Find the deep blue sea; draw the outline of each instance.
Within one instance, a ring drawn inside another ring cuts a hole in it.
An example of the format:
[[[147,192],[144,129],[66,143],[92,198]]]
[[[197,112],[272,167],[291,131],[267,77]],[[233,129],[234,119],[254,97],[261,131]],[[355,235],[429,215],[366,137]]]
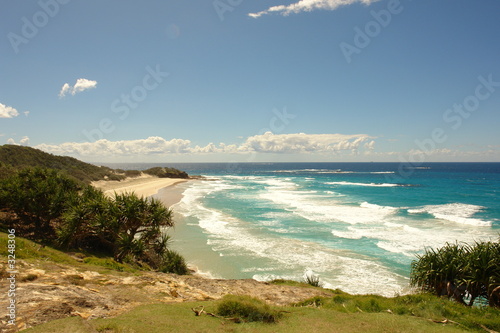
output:
[[[176,226],[172,233],[175,240],[173,246],[205,275],[218,278],[251,278],[262,280],[279,278],[301,280],[307,274],[317,275],[327,288],[338,288],[351,293],[374,293],[388,296],[408,292],[411,261],[427,247],[439,247],[448,242],[469,242],[498,239],[500,230],[500,163],[429,163],[411,167],[395,163],[252,163],[222,164],[168,164],[194,175],[204,175],[212,180],[188,182],[178,186],[184,189],[183,200],[172,207]],[[152,165],[113,165],[111,166],[132,169],[144,169]]]

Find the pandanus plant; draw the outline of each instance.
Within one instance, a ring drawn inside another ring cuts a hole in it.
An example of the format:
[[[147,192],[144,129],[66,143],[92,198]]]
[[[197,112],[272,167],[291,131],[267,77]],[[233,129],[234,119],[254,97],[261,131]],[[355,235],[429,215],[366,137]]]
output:
[[[411,285],[427,292],[431,292],[439,296],[446,295],[453,298],[460,303],[465,304],[464,297],[469,296],[468,306],[471,306],[478,297],[486,298],[491,306],[500,306],[500,244],[491,242],[477,242],[472,245],[462,244],[448,244],[438,249],[427,249],[423,255],[418,255],[416,260],[412,262]]]

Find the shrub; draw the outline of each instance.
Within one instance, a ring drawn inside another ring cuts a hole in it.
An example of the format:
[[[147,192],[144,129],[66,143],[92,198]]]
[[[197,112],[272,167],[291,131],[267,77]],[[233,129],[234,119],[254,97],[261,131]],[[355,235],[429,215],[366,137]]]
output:
[[[217,307],[217,314],[226,317],[234,317],[238,318],[242,321],[249,322],[253,322],[276,323],[281,316],[280,312],[272,308],[267,304],[260,300],[249,296],[241,296],[227,295],[222,298]]]
[[[189,274],[189,270],[186,263],[184,258],[180,254],[175,251],[167,249],[164,254],[162,258],[162,262],[160,268],[161,271],[165,273],[172,273],[180,275],[185,275]]]
[[[140,171],[136,170],[127,170],[125,171],[124,172],[124,173],[126,177],[137,177],[141,175],[142,173]]]
[[[321,289],[324,285],[321,281],[320,283],[320,279],[318,275],[310,274],[306,274],[304,278],[304,282],[314,287],[321,287]]]

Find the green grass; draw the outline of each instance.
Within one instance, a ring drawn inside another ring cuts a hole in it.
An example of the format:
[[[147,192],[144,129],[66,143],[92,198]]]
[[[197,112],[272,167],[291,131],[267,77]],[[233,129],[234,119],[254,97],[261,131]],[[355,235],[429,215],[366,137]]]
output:
[[[412,316],[400,316],[387,313],[345,313],[323,308],[297,307],[286,307],[281,309],[288,311],[279,322],[272,324],[258,322],[242,323],[236,323],[204,315],[196,317],[190,308],[204,306],[207,312],[215,312],[217,301],[170,304],[156,304],[140,306],[126,313],[114,318],[85,321],[79,318],[67,318],[51,322],[25,331],[32,333],[65,332],[94,332],[121,333],[144,332],[152,333],[175,332],[250,332],[260,333],[275,332],[297,333],[310,332],[348,332],[463,332],[464,330],[452,324],[443,325],[434,323],[425,319]]]
[[[337,290],[335,295],[329,298],[321,297],[316,297],[298,304],[296,306],[308,306],[317,307],[350,314],[357,313],[391,313],[397,316],[407,316],[422,318],[429,320],[442,321],[446,319],[456,322],[458,326],[472,330],[484,331],[481,325],[495,331],[500,331],[500,309],[488,307],[481,308],[475,307],[468,307],[446,299],[437,297],[429,294],[423,294],[409,295],[390,298],[374,295],[351,295]]]
[[[232,318],[237,319],[238,322],[253,322],[276,323],[282,316],[282,312],[278,309],[267,304],[259,299],[248,296],[225,295],[218,303],[216,313],[220,316],[227,318]]]
[[[95,270],[102,274],[105,274],[113,271],[118,272],[123,272],[134,273],[139,270],[128,264],[119,263],[113,260],[113,258],[107,257],[86,256],[82,254],[79,255],[85,257],[82,262],[78,260],[74,257],[62,251],[57,250],[48,246],[42,246],[35,242],[19,237],[15,238],[16,244],[15,253],[16,259],[21,259],[29,261],[34,260],[43,261],[49,263],[63,264],[72,266],[86,270]],[[8,238],[6,233],[0,231],[0,255],[5,257],[9,254],[7,246],[8,242]]]
[[[100,257],[90,256],[83,259],[83,262],[90,265],[98,266],[102,267],[121,272],[137,272],[137,269],[136,269],[131,266],[127,264],[121,263],[116,262],[116,261],[109,257],[99,258]]]
[[[295,287],[312,288],[320,288],[316,286],[314,286],[306,282],[300,281],[289,280],[281,279],[278,279],[270,281],[271,284],[280,285],[291,286]]]
[[[47,246],[43,246],[35,242],[17,236],[15,239],[16,248],[15,246],[15,253],[16,259],[39,259],[59,263],[73,265],[79,265],[78,261],[65,253]],[[0,232],[0,255],[5,256],[9,254],[7,250],[8,238],[6,233]]]
[[[190,308],[204,305],[206,312],[216,313],[220,301],[168,304],[151,304],[140,306],[115,318],[84,320],[78,317],[67,318],[50,322],[25,332],[101,332],[115,333],[144,332],[272,332],[301,333],[305,331],[312,332],[461,332],[466,331],[485,332],[481,325],[491,330],[500,331],[500,309],[488,307],[482,308],[464,306],[452,301],[426,294],[409,295],[390,298],[373,295],[351,295],[335,289],[330,297],[316,297],[289,307],[269,307],[271,311],[286,311],[276,323],[244,322],[239,324],[229,321],[204,315],[196,317]],[[16,257],[29,261],[34,260],[52,265],[59,263],[71,266],[79,270],[95,270],[102,274],[112,273],[130,275],[138,271],[129,265],[115,263],[112,258],[86,257],[83,262],[63,252],[21,238],[16,236]],[[7,256],[7,234],[0,232],[0,255]],[[277,280],[273,284],[315,288],[305,283],[293,281]],[[70,283],[79,284],[83,282],[80,277],[69,277]],[[453,322],[446,324],[439,324],[432,321],[442,321],[446,319]],[[257,302],[264,308],[261,302]]]

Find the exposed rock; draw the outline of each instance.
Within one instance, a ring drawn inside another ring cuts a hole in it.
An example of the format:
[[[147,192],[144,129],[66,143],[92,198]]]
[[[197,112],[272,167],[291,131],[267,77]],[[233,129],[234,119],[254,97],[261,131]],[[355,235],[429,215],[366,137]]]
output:
[[[6,326],[8,318],[5,314],[0,319],[4,328],[0,332],[12,332],[44,323],[53,320],[70,316],[79,316],[85,319],[102,318],[119,315],[140,304],[164,302],[169,303],[191,301],[200,301],[218,299],[227,294],[250,295],[277,305],[285,305],[298,302],[319,295],[329,295],[328,290],[275,285],[249,279],[243,280],[213,280],[194,275],[184,276],[154,272],[143,272],[133,275],[117,272],[104,275],[94,271],[79,271],[72,267],[59,264],[53,265],[48,269],[40,263],[36,264],[28,263],[18,260],[18,267],[23,267],[22,274],[35,274],[39,277],[32,281],[17,281],[16,299],[17,303],[17,327]],[[0,302],[0,308],[7,307],[7,300],[3,297]],[[8,290],[2,285],[0,292],[5,295]]]

